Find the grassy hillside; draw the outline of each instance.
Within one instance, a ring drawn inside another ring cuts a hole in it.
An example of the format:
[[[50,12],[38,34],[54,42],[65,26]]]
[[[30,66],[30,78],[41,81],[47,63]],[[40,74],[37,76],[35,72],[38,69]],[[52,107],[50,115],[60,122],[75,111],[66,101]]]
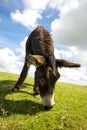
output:
[[[13,94],[9,94],[11,90],[18,78],[18,75],[11,74],[5,73],[0,72],[0,130],[87,130],[87,87],[76,85],[71,84],[59,83],[56,84],[55,93],[55,107],[49,111],[44,110],[40,98],[37,98],[33,97],[33,85],[34,83],[33,78],[30,78],[28,77],[23,85],[23,86],[19,92],[20,93]]]

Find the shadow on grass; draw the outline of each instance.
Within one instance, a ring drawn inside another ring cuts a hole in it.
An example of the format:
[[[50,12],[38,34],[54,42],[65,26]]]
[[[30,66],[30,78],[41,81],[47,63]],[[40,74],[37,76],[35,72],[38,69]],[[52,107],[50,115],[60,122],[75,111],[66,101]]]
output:
[[[41,111],[43,111],[43,106],[41,104],[37,103],[33,102],[35,101],[27,100],[22,100],[16,101],[8,100],[4,99],[2,104],[2,108],[7,112],[7,116],[11,115],[12,114],[25,114],[34,115]]]
[[[12,89],[14,86],[16,82],[17,81],[9,80],[4,80],[0,81],[0,99],[2,97],[3,98],[8,94],[10,94]],[[21,87],[19,91],[20,93],[24,93],[32,95],[31,93],[25,92],[21,90],[21,88],[32,87],[33,89],[33,85],[32,84],[24,83],[22,87]]]
[[[39,112],[42,111],[43,111],[43,107],[42,104],[34,102],[35,101],[24,99],[26,100],[17,100],[17,101],[5,99],[6,95],[9,94],[12,88],[16,82],[11,80],[2,80],[4,81],[0,81],[0,109],[2,109],[6,111],[7,111],[7,115],[14,114],[27,114],[34,115]],[[24,83],[22,88],[30,87],[34,86],[32,84],[28,84]],[[34,94],[20,90],[19,93],[27,94],[32,95]],[[13,98],[15,95],[16,94],[13,94]],[[1,116],[1,112],[0,114]]]

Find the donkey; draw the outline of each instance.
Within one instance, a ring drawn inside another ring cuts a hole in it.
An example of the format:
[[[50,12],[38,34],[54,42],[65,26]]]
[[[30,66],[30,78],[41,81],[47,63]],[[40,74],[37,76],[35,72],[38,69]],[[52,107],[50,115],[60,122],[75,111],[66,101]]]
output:
[[[54,52],[54,50],[53,41],[49,32],[42,26],[37,26],[31,33],[28,38],[26,42],[26,49],[25,62],[21,73],[19,78],[17,82],[12,90],[12,92],[18,92],[22,85],[27,75],[28,71],[29,68],[31,64],[35,65],[36,67],[35,78],[34,89],[34,94],[36,97],[39,93],[42,99],[42,103],[45,108],[48,109],[52,108],[54,105],[54,90],[56,81],[59,79],[60,75],[58,71],[58,67],[80,67],[80,64],[75,63],[67,61],[68,60],[59,59],[55,59]]]

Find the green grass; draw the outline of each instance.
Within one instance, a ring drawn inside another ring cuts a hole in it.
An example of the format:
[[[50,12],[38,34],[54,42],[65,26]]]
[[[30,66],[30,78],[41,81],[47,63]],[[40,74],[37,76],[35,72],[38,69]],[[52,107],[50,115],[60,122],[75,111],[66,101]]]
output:
[[[24,83],[23,86],[19,92],[19,93],[14,94],[10,94],[10,90],[12,89],[18,78],[18,75],[11,74],[7,73],[0,72],[0,130],[87,130],[87,86],[82,86],[70,84],[62,83],[57,83],[55,89],[55,104],[54,108],[48,111],[44,110],[40,98],[37,98],[33,97],[33,86],[34,82],[33,78],[28,77]]]

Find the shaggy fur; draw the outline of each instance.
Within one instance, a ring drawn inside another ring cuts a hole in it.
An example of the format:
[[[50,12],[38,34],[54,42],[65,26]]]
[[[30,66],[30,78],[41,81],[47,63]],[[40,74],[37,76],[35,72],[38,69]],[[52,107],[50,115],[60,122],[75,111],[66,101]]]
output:
[[[32,31],[27,40],[26,45],[26,51],[25,62],[23,68],[23,69],[18,80],[16,84],[12,90],[14,92],[18,91],[21,86],[27,75],[28,69],[30,65],[30,64],[27,59],[27,57],[29,54],[34,55],[39,55],[44,56],[50,67],[52,67],[52,68],[55,74],[56,72],[56,64],[54,54],[54,48],[52,39],[50,33],[42,26],[37,26],[37,28],[36,29]]]

